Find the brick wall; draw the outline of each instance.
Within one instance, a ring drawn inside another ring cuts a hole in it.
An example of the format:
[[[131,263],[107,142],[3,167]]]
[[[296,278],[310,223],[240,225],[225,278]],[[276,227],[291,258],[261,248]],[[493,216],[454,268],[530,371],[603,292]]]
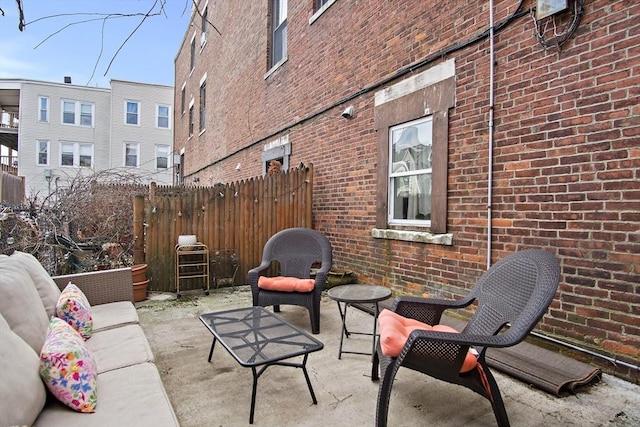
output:
[[[488,202],[489,138],[489,39],[476,37],[488,28],[487,1],[398,1],[370,2],[339,0],[310,25],[313,9],[311,0],[290,0],[288,14],[288,61],[268,76],[268,2],[244,2],[231,6],[226,2],[208,1],[210,18],[223,35],[210,34],[206,46],[196,56],[196,70],[189,76],[189,40],[194,30],[191,26],[176,60],[176,148],[184,148],[187,179],[198,176],[202,184],[243,179],[261,174],[260,154],[265,144],[285,134],[291,143],[291,164],[314,163],[314,227],[326,233],[333,243],[335,266],[356,271],[360,281],[390,286],[394,292],[443,297],[462,296],[486,269],[488,244],[487,207],[491,203],[491,258],[493,262],[516,250],[537,246],[557,254],[562,266],[560,290],[539,329],[636,365],[640,363],[640,109],[638,102],[640,82],[640,5],[627,1],[587,1],[579,28],[562,48],[545,50],[535,39],[533,22],[527,11],[536,2],[524,1],[520,14],[497,32],[495,40],[495,90],[492,201]],[[447,231],[454,236],[450,246],[371,238],[375,224],[378,167],[373,93],[452,57],[456,62],[456,105],[449,112]],[[189,139],[178,107],[183,83],[198,105],[198,83],[205,72],[207,76],[207,130]],[[495,1],[496,23],[500,23],[515,12],[517,1]],[[354,105],[357,117],[347,121],[339,115],[347,105]],[[413,64],[421,65],[395,79],[389,78]],[[449,48],[469,40],[454,51]]]

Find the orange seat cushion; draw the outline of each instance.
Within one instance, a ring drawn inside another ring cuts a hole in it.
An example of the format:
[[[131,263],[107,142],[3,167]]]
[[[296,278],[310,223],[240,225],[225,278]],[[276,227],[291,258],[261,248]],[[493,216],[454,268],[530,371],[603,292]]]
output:
[[[315,283],[314,279],[302,279],[294,277],[279,276],[275,277],[260,276],[258,280],[258,287],[262,289],[285,292],[311,292],[314,288]]]
[[[414,319],[407,318],[389,310],[385,309],[378,316],[380,339],[380,343],[383,354],[390,357],[397,357],[400,353],[412,331],[418,329],[450,333],[459,333],[454,328],[444,325],[438,325],[432,326],[418,321]],[[476,355],[470,349],[460,370],[460,373],[468,372],[475,368],[477,361]]]

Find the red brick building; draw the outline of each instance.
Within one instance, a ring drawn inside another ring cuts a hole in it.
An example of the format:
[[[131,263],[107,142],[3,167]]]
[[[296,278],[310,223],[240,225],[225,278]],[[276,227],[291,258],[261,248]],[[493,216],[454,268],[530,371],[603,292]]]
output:
[[[495,0],[492,14],[489,1],[431,1],[283,0],[230,2],[201,0],[176,59],[175,150],[180,153],[183,182],[204,185],[243,179],[263,174],[270,159],[280,160],[286,169],[304,163],[314,163],[314,227],[327,235],[334,246],[334,266],[355,271],[360,281],[381,284],[399,292],[448,298],[463,295],[491,263],[520,248],[540,247],[557,255],[563,267],[559,292],[538,330],[624,362],[617,372],[638,379],[633,367],[640,364],[640,4],[634,1],[570,0],[554,14],[552,2],[543,2],[536,12],[536,0]]]

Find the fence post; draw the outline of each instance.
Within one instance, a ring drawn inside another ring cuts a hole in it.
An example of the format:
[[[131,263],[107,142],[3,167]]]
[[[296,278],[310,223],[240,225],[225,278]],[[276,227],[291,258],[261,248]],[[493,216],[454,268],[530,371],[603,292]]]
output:
[[[133,198],[133,232],[135,241],[134,242],[133,252],[134,264],[145,264],[144,237],[144,195],[135,195]]]

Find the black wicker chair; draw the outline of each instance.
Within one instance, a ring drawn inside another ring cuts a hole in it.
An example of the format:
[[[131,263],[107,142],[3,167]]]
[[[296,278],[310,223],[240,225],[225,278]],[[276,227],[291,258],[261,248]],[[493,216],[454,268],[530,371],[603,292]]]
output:
[[[248,271],[248,277],[252,292],[254,306],[274,306],[274,312],[280,312],[280,306],[285,304],[302,306],[308,309],[310,315],[312,334],[318,334],[320,329],[320,297],[327,280],[329,271],[332,265],[332,247],[328,239],[320,232],[305,228],[289,228],[281,231],[272,236],[265,245],[260,266]],[[277,262],[280,266],[277,275],[305,279],[310,278],[312,265],[319,262],[321,267],[316,271],[314,289],[310,292],[284,292],[262,289],[257,286],[259,277],[268,273],[273,262]]]
[[[485,352],[487,348],[512,346],[522,341],[540,320],[555,296],[559,281],[559,263],[553,254],[540,250],[530,249],[511,254],[491,267],[483,275],[465,298],[455,301],[409,297],[397,297],[391,309],[404,317],[416,319],[430,325],[438,324],[444,311],[466,307],[476,301],[478,305],[472,317],[462,332],[458,334],[420,330],[414,330],[409,336],[398,357],[383,356],[379,343],[373,358],[372,380],[378,380],[378,364],[381,377],[378,396],[376,418],[377,426],[386,426],[392,385],[398,369],[402,366],[428,375],[441,380],[466,387],[490,400],[498,426],[509,426],[509,421],[498,386],[486,363]],[[460,370],[470,346],[479,352],[476,369],[461,375]]]

